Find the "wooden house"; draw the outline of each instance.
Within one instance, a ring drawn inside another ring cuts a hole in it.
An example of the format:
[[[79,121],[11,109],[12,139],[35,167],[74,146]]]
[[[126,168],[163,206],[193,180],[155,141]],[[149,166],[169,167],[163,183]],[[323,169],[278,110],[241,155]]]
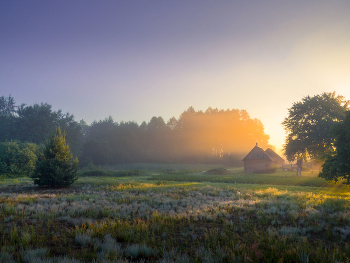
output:
[[[269,148],[265,150],[265,154],[266,152],[270,157],[273,160],[272,165],[277,165],[275,166],[283,167],[284,163],[285,165],[285,160],[281,157],[275,152],[271,149]]]
[[[244,172],[247,173],[262,173],[270,171],[273,165],[282,166],[284,163],[284,159],[280,157],[277,153],[270,149],[267,149],[265,152],[260,146],[259,148],[257,144],[256,145],[247,155],[243,160],[244,162]]]

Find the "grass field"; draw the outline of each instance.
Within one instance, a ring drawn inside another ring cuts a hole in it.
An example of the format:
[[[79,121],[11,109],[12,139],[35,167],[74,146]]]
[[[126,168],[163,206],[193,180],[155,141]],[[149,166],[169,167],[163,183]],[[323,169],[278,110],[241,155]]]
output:
[[[193,173],[189,174],[181,172],[182,171],[171,173],[160,173],[153,175],[151,179],[156,180],[179,181],[204,182],[214,182],[231,183],[254,184],[288,185],[301,186],[306,186],[325,187],[333,185],[328,183],[323,179],[317,177],[318,171],[313,172],[307,171],[303,172],[301,176],[297,176],[295,171],[288,171],[278,170],[277,172],[268,174],[245,174],[243,168],[233,168],[227,169],[230,173],[223,175],[209,175],[205,173]]]
[[[350,262],[350,189],[346,186],[328,184],[310,173],[298,178],[292,173],[283,171],[274,174],[244,175],[241,170],[233,169],[229,175],[209,175],[177,171],[169,173],[153,171],[136,176],[90,176],[81,177],[72,187],[60,189],[38,188],[27,178],[0,180],[0,262]]]

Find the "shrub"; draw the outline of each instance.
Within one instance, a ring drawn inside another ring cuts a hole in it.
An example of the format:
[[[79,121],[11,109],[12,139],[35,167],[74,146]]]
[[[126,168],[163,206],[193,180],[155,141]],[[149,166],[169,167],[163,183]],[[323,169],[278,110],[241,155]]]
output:
[[[273,165],[271,168],[267,169],[264,169],[266,170],[262,173],[275,173],[277,171],[278,167]]]
[[[133,259],[135,259],[139,257],[150,257],[155,256],[157,255],[157,251],[150,247],[144,244],[140,245],[136,244],[134,244],[127,246],[125,249],[125,253],[126,257]]]
[[[35,170],[31,177],[34,181],[34,183],[40,186],[54,186],[61,187],[68,186],[78,179],[77,175],[78,167],[78,158],[73,159],[73,156],[66,142],[65,137],[65,133],[62,133],[60,127],[58,127],[55,133],[50,136],[49,140],[45,142],[45,147],[43,151],[39,156]]]
[[[34,171],[37,158],[36,154],[38,150],[38,145],[31,143],[24,143],[13,141],[9,142],[4,142],[0,143],[0,175],[5,178],[14,178],[24,176],[29,176]]]

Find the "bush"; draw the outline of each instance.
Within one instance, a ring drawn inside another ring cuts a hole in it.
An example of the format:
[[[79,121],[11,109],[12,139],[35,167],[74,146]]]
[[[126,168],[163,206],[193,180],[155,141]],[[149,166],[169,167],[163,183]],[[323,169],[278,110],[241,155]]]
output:
[[[64,132],[63,135],[59,126],[55,133],[50,136],[49,140],[45,142],[45,147],[43,151],[39,156],[35,170],[31,177],[34,181],[34,183],[40,186],[54,186],[61,187],[68,186],[78,179],[77,175],[78,167],[78,158],[73,159],[73,156],[66,142]]]
[[[273,165],[268,169],[267,169],[262,173],[274,173],[280,168],[278,166],[274,165]]]
[[[276,167],[272,167],[268,169],[264,169],[266,170],[261,172],[262,173],[267,173],[265,174],[270,173],[275,173],[276,172],[278,168]]]
[[[0,143],[0,175],[3,177],[14,178],[24,176],[30,176],[35,169],[35,165],[37,158],[36,154],[38,150],[38,145],[31,143],[24,143],[13,141],[8,142],[4,142]]]

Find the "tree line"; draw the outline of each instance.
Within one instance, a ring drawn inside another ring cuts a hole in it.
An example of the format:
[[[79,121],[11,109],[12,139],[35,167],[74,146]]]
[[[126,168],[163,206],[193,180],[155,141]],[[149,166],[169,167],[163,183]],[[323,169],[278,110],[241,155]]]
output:
[[[33,152],[38,152],[43,143],[59,126],[65,133],[67,142],[74,155],[79,157],[81,166],[90,165],[110,165],[124,163],[151,162],[158,163],[211,163],[238,166],[242,165],[242,157],[257,143],[263,147],[268,147],[269,136],[265,134],[263,125],[260,120],[251,118],[245,110],[230,109],[222,110],[209,108],[205,111],[195,111],[193,107],[190,107],[182,113],[177,120],[174,116],[166,123],[162,117],[153,117],[150,121],[139,124],[135,122],[115,122],[112,117],[97,121],[87,125],[82,119],[79,123],[74,119],[74,115],[53,110],[51,105],[47,103],[28,105],[24,104],[16,105],[14,98],[2,96],[0,100],[0,142],[11,144],[13,149],[22,149],[29,144]]]
[[[110,117],[104,120],[96,121],[84,128],[84,141],[81,161],[86,164],[91,162],[99,165],[120,163],[137,162],[186,163],[218,163],[237,166],[243,165],[241,159],[257,142],[263,147],[268,145],[269,136],[265,134],[263,125],[260,120],[250,118],[247,112],[243,110],[221,110],[209,108],[205,111],[195,111],[191,106],[177,118],[173,117],[166,123],[162,117],[153,117],[148,123],[144,122],[139,125],[134,122],[125,122],[117,123]]]
[[[250,118],[249,114],[244,110],[233,109],[221,110],[209,108],[205,111],[196,111],[191,107],[184,111],[177,120],[174,116],[166,123],[162,117],[153,117],[148,123],[142,122],[140,126],[135,122],[115,122],[112,117],[101,120],[88,125],[82,120],[78,122],[74,120],[74,116],[68,113],[63,114],[61,110],[53,111],[52,106],[47,103],[36,104],[29,106],[22,104],[17,106],[13,97],[7,97],[1,96],[0,102],[0,173],[27,173],[34,168],[38,154],[43,150],[43,143],[60,126],[66,135],[65,139],[69,145],[74,155],[79,157],[81,166],[92,164],[97,165],[110,165],[122,163],[150,162],[165,163],[212,163],[234,166],[242,166],[241,158],[257,143],[264,148],[268,147],[269,136],[265,134],[263,125],[260,120]],[[323,169],[319,176],[335,181],[345,177],[350,184],[350,134],[349,127],[350,119],[349,102],[344,97],[333,92],[312,96],[307,96],[288,109],[288,115],[282,123],[287,135],[283,150],[288,161],[298,160],[299,165],[304,160],[320,160],[324,162]]]
[[[20,104],[22,105],[17,105],[12,95],[7,97],[3,96],[0,99],[0,142],[13,141],[32,143],[40,145],[53,133],[59,125],[67,134],[66,139],[71,149],[75,155],[80,155],[81,127],[79,123],[74,120],[74,115],[67,113],[62,113],[62,110],[54,111],[49,103],[36,103],[32,105]]]

